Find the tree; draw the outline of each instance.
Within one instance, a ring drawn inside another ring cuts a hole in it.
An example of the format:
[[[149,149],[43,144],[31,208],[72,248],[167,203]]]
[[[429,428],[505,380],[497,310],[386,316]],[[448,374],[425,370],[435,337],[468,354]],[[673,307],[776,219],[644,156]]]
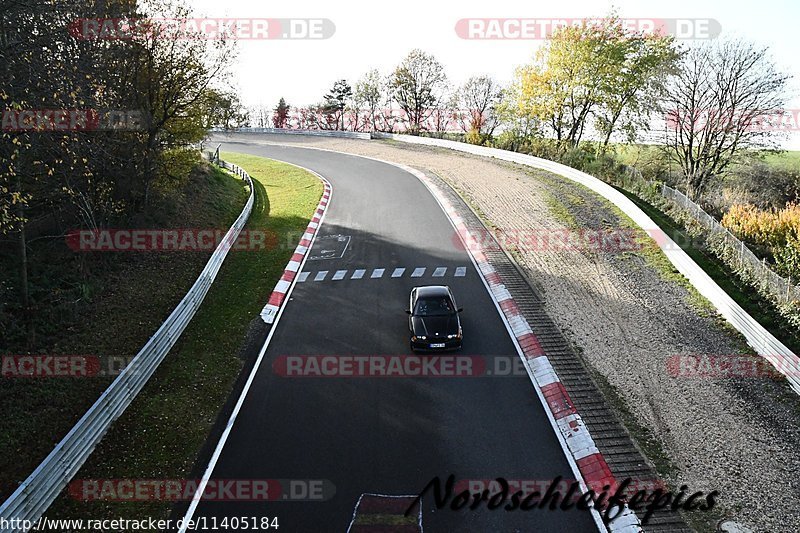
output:
[[[654,110],[659,109],[659,105],[666,93],[666,84],[670,74],[674,73],[679,55],[672,36],[652,35],[627,32],[624,39],[609,44],[609,49],[605,55],[611,64],[604,79],[605,85],[601,89],[601,105],[595,109],[595,127],[603,137],[603,148],[607,146],[615,130],[624,130],[627,142],[636,143],[638,133],[649,130]],[[619,19],[613,18],[610,23],[619,24]]]
[[[264,128],[270,127],[272,123],[272,118],[273,110],[268,106],[261,104],[251,107],[249,110],[249,114],[255,127]]]
[[[546,46],[539,50],[533,63],[517,69],[515,82],[509,92],[519,116],[523,116],[549,130],[557,140],[571,146],[578,146],[593,116],[596,129],[603,137],[603,146],[607,145],[613,133],[620,128],[626,131],[629,140],[634,139],[637,131],[648,128],[650,116],[664,92],[665,81],[677,58],[673,37],[653,36],[628,30],[616,14],[612,14],[608,17],[557,30]]]
[[[352,88],[346,80],[342,79],[335,82],[332,88],[324,97],[323,106],[325,114],[333,118],[332,123],[336,125],[334,129],[344,129],[344,112],[347,105],[353,94]]]
[[[526,107],[527,100],[523,96],[520,81],[520,67],[516,74],[516,81],[503,90],[501,99],[497,106],[498,121],[505,126],[502,135],[504,142],[504,147],[513,151],[518,151],[528,139],[542,134],[544,127],[540,119]]]
[[[227,131],[246,126],[250,119],[250,115],[247,109],[241,103],[237,94],[231,91],[221,91],[213,89],[208,89],[204,97],[204,128],[220,127]]]
[[[455,114],[456,119],[465,133],[471,133],[482,141],[492,135],[499,122],[498,106],[501,101],[502,91],[497,82],[488,76],[475,76],[468,79],[459,89],[456,93]]]
[[[547,45],[538,51],[534,63],[518,68],[516,75],[518,112],[536,120],[551,130],[557,140],[576,147],[584,133],[590,113],[601,103],[601,89],[609,83],[605,80],[609,65],[603,56],[609,43],[620,37],[614,27],[585,24],[578,26],[570,26],[557,30]]]
[[[691,198],[700,198],[712,179],[722,174],[741,153],[750,149],[763,149],[777,146],[776,132],[760,127],[760,121],[781,114],[785,98],[784,91],[789,76],[779,72],[769,57],[766,49],[742,40],[725,40],[691,47],[683,56],[678,73],[671,81],[667,101],[667,146],[671,159],[678,164],[686,180],[687,191]]]
[[[273,116],[272,121],[275,128],[286,128],[288,123],[289,117],[290,106],[286,103],[284,98],[281,97],[277,106],[275,107]]]
[[[386,101],[386,82],[377,69],[373,69],[365,73],[355,86],[354,98],[357,103],[357,108],[361,104],[366,105],[367,119],[373,131],[378,131],[381,118],[381,105]]]
[[[426,126],[427,128],[435,133],[437,137],[442,138],[445,132],[452,128],[452,122],[457,113],[457,98],[455,93],[449,94],[445,91],[437,98],[432,107]]]
[[[0,279],[0,290],[18,292],[18,303],[5,305],[0,313],[0,330],[16,339],[21,335],[34,345],[35,322],[49,315],[38,311],[82,298],[79,288],[85,286],[89,273],[87,256],[72,259],[56,276],[49,269],[29,272],[29,265],[40,261],[38,241],[61,239],[71,229],[97,229],[129,220],[146,208],[152,185],[164,186],[187,177],[186,163],[197,164],[197,151],[187,147],[205,136],[209,115],[209,104],[219,92],[211,87],[218,85],[233,52],[230,41],[174,35],[175,29],[165,29],[157,21],[189,18],[190,13],[166,0],[143,0],[139,2],[92,2],[80,0],[55,4],[26,0],[4,3],[0,25],[0,108],[6,117],[41,110],[90,110],[91,124],[86,130],[38,131],[34,129],[4,128],[0,132],[0,231],[14,240],[0,240],[0,255],[13,258],[20,271],[10,279]],[[94,39],[82,34],[78,20],[137,20],[131,38]]]
[[[431,55],[419,49],[413,49],[394,71],[391,77],[390,85],[393,96],[409,121],[409,130],[411,134],[419,134],[440,101],[446,88],[447,78],[443,66]]]

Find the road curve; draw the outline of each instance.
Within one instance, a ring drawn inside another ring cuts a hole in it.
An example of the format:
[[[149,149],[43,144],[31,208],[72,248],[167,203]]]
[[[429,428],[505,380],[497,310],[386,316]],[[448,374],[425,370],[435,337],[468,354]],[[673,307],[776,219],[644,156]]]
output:
[[[347,531],[362,494],[403,495],[418,494],[433,477],[481,480],[498,478],[547,482],[558,476],[574,479],[560,444],[527,375],[500,377],[483,373],[507,368],[518,357],[508,332],[466,252],[458,244],[452,227],[434,198],[416,177],[394,166],[355,156],[293,147],[257,144],[245,137],[226,137],[221,150],[252,154],[300,165],[324,175],[333,185],[334,194],[302,275],[291,295],[213,471],[212,480],[315,480],[325,485],[324,498],[284,501],[289,485],[284,481],[279,501],[200,501],[194,519],[264,516],[277,517],[282,531]],[[405,309],[410,289],[417,284],[450,284],[463,311],[464,346],[459,355],[474,356],[471,365],[482,377],[289,377],[280,374],[287,356],[409,355]],[[436,509],[431,493],[422,502],[422,527],[429,531],[598,531],[587,511],[505,510]],[[369,517],[376,525],[392,518],[389,509]],[[304,483],[297,481],[295,496],[302,497]]]

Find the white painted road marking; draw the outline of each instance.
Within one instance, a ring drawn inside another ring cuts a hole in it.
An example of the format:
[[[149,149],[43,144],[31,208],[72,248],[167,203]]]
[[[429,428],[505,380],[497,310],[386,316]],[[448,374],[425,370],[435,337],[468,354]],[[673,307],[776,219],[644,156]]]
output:
[[[346,279],[350,271],[346,269],[342,269],[334,271],[324,270],[315,272],[302,272],[298,274],[297,281],[300,283],[310,280],[316,282],[330,280],[337,281]],[[410,268],[402,267],[396,267],[392,268],[372,268],[368,279],[381,279],[390,271],[390,277],[396,279],[401,279]],[[441,266],[442,267],[432,267],[430,277],[442,278],[447,276],[449,268]],[[423,278],[428,270],[428,267],[415,267],[409,276],[412,278]],[[450,271],[453,277],[465,277],[467,272],[467,266],[459,266]],[[354,269],[349,279],[364,279],[369,269]],[[333,272],[332,276],[328,278],[328,272]]]

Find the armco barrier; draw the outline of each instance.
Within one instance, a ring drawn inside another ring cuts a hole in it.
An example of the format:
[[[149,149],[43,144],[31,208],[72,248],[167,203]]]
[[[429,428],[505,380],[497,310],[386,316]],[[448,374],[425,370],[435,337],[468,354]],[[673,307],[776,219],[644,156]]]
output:
[[[795,392],[800,395],[800,358],[763,327],[740,306],[668,236],[660,229],[658,225],[627,197],[606,183],[590,175],[559,163],[548,160],[504,150],[439,139],[398,134],[373,133],[372,138],[385,138],[408,143],[440,147],[516,163],[548,171],[565,177],[587,187],[612,202],[655,240],[671,263],[685,276],[701,295],[708,299],[726,320],[744,335],[749,345],[784,375]]]
[[[320,130],[298,129],[270,128],[238,128],[234,130],[226,130],[219,128],[214,128],[210,131],[217,133],[254,133],[277,134],[304,135],[360,139],[367,140],[371,138],[371,134],[367,132],[358,132],[335,130]]]
[[[7,526],[2,528],[2,532],[23,531],[20,527],[11,527],[12,519],[35,521],[40,517],[82,466],[115,419],[119,417],[142,389],[166,355],[174,345],[200,306],[230,249],[250,216],[254,202],[254,192],[251,179],[245,171],[236,165],[219,161],[220,166],[232,171],[246,181],[250,188],[250,195],[243,210],[212,255],[194,284],[183,299],[131,362],[109,386],[70,431],[34,471],[0,507],[0,518],[4,518]]]

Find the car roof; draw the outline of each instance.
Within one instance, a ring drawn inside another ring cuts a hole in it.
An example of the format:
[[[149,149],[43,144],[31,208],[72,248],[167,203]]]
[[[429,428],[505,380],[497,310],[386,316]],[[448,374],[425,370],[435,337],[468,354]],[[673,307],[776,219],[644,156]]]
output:
[[[448,286],[440,285],[431,285],[427,286],[414,287],[417,292],[417,297],[440,296],[449,295],[449,290]]]

